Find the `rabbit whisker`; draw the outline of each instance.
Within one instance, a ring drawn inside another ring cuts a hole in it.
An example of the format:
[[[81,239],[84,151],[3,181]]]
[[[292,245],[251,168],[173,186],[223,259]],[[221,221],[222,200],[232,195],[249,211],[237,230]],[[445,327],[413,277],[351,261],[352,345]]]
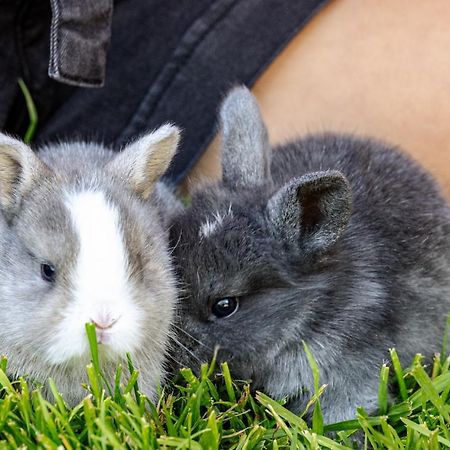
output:
[[[190,350],[184,345],[174,336],[171,336],[172,340],[183,349],[187,351],[189,355],[190,355],[200,364],[202,364],[202,361]]]
[[[188,337],[198,344],[204,347],[209,350],[212,350],[212,348],[196,338],[192,335],[182,328],[175,324],[172,324],[173,327],[177,330],[183,333]]]

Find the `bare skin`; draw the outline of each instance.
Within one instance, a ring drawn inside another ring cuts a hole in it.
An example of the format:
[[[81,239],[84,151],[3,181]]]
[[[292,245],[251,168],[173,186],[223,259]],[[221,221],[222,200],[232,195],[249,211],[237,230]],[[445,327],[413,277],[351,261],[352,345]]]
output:
[[[287,46],[255,84],[253,91],[260,103],[263,116],[268,126],[271,142],[278,144],[308,132],[325,131],[341,131],[373,136],[401,147],[418,160],[434,174],[450,197],[450,78],[450,1],[436,0],[423,2],[403,0],[335,0],[322,10]],[[213,179],[220,175],[220,158],[216,139],[191,173],[187,185],[191,187],[206,178]]]

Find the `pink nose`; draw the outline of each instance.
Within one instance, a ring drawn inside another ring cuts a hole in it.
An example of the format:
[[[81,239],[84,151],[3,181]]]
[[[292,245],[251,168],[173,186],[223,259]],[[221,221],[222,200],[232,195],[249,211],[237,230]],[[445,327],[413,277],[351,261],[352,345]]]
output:
[[[109,316],[102,316],[104,317],[100,317],[95,320],[91,318],[91,323],[93,323],[97,329],[101,330],[105,330],[110,328],[114,326],[114,324],[118,321],[120,317],[118,318],[112,318]]]

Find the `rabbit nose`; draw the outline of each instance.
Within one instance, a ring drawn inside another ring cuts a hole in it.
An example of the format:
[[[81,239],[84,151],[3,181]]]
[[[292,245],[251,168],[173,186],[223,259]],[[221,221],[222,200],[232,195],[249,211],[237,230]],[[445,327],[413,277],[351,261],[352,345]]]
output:
[[[91,323],[93,323],[97,329],[101,330],[105,330],[110,328],[114,326],[114,325],[120,318],[121,317],[113,318],[109,316],[101,316],[95,320],[91,318]]]

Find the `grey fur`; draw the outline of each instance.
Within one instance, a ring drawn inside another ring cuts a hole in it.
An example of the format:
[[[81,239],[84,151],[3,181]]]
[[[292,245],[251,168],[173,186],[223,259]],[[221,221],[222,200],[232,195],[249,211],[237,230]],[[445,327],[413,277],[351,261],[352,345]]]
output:
[[[237,187],[244,186],[250,181],[255,185],[266,182],[269,176],[270,158],[270,149],[267,138],[267,131],[262,121],[261,115],[256,101],[249,91],[236,88],[230,92],[224,101],[220,113],[222,131],[223,161],[223,182]],[[241,109],[245,109],[245,115],[241,114]],[[256,151],[247,151],[252,148]],[[246,126],[251,123],[251,127]]]
[[[226,99],[222,120],[228,134],[224,151],[225,173],[240,173],[238,186],[232,186],[231,179],[195,193],[190,206],[174,220],[171,230],[175,261],[183,289],[178,317],[185,341],[190,353],[174,345],[174,358],[182,364],[196,367],[199,361],[210,361],[215,345],[220,345],[219,361],[228,360],[235,377],[253,380],[254,386],[277,398],[287,397],[293,411],[302,411],[313,387],[311,372],[301,341],[308,343],[320,368],[321,382],[328,385],[322,401],[325,422],[352,419],[359,404],[372,413],[376,410],[379,368],[388,358],[388,348],[396,347],[404,364],[410,363],[416,351],[429,356],[440,349],[445,320],[450,308],[450,217],[449,208],[436,183],[420,166],[396,149],[374,140],[331,134],[309,136],[288,144],[273,152],[270,178],[268,167],[248,172],[243,165],[255,160],[267,160],[264,152],[268,142],[252,145],[253,131],[263,126],[246,89],[232,92],[235,111],[229,111],[230,102]],[[234,315],[219,319],[211,313],[213,300],[233,296],[240,296],[240,307]],[[201,227],[214,221],[214,226]]]
[[[40,149],[39,158],[24,144],[0,133],[0,185],[1,189],[0,242],[0,352],[8,356],[8,371],[12,377],[26,375],[32,380],[44,383],[49,377],[53,378],[67,401],[71,403],[78,402],[87,392],[80,386],[86,381],[85,366],[91,358],[88,353],[60,364],[52,364],[46,356],[46,351],[55,333],[56,326],[73,300],[71,279],[80,246],[65,201],[66,194],[90,189],[103,192],[107,199],[119,212],[120,226],[123,232],[128,261],[127,276],[132,294],[132,302],[138,308],[145,324],[142,343],[132,355],[134,363],[141,373],[139,386],[149,397],[154,397],[157,385],[164,373],[165,356],[176,297],[175,284],[170,257],[167,247],[167,234],[161,223],[155,195],[151,193],[157,179],[170,162],[178,142],[178,129],[168,125],[143,137],[124,150],[127,159],[99,145],[86,143],[65,143]],[[40,263],[51,261],[58,271],[55,283],[51,285],[41,278]],[[103,357],[105,374],[112,380],[117,363],[122,359],[118,356],[115,361]],[[127,365],[126,361],[122,361],[125,373]]]

